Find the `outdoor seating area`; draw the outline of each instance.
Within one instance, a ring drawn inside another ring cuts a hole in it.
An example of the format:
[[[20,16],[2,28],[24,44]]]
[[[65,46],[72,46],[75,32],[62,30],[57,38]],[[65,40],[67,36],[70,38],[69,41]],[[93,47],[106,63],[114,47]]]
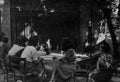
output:
[[[120,0],[0,0],[0,59],[0,82],[120,82]]]
[[[25,70],[29,70],[24,68],[26,68],[25,62],[26,64],[25,59],[19,58],[20,59],[14,58],[20,61],[22,61],[21,64],[18,65],[17,63],[17,65],[11,62],[11,66],[14,66],[10,69],[11,68],[7,69],[9,68],[0,69],[0,82],[5,82],[3,81],[10,82],[18,82],[16,81],[20,82],[18,81],[26,82],[48,82],[48,80],[43,79],[43,81],[42,80],[41,78],[43,78],[42,74],[44,74],[44,72],[41,72],[41,77],[38,77],[26,72]],[[74,73],[73,78],[74,78],[74,82],[95,82],[90,79],[89,78],[89,73],[96,68],[91,69],[90,67],[93,67],[91,66],[96,64],[94,64],[95,60],[94,59],[94,63],[93,61],[92,64],[90,62],[91,60],[92,62],[94,57],[91,59],[86,56],[86,59],[84,55],[83,56],[83,60],[80,59],[82,59],[82,55],[77,54],[77,58],[79,58],[75,61],[79,61],[77,63],[77,69]],[[46,72],[48,74],[47,78],[48,77],[50,79],[49,77],[52,72],[49,71],[51,71],[52,71],[53,67],[52,69],[53,59],[54,57],[58,58],[58,59],[62,57],[62,54],[52,53],[50,54],[52,55],[45,55],[39,56],[42,58],[47,62],[45,63],[48,69],[50,70],[48,71],[50,72]],[[120,80],[119,76],[113,75],[112,79],[110,80],[114,80],[110,82],[119,82]],[[11,61],[12,59],[14,57],[10,58]],[[97,57],[96,54],[95,57]],[[45,76],[44,78],[46,78]],[[98,55],[99,57],[99,54]]]
[[[10,60],[10,66],[12,66],[11,68],[7,69],[4,70],[9,72],[5,72],[5,74],[4,78],[1,78],[1,80],[5,79],[9,81],[7,82],[15,82],[19,80],[22,80],[22,82],[30,82],[34,82],[34,79],[33,79],[30,81],[29,78],[31,77],[33,78],[33,76],[36,80],[36,82],[37,82],[37,78],[38,80],[38,82],[42,82],[39,80],[43,80],[41,78],[44,76],[40,75],[42,76],[40,77],[35,77],[35,76],[30,74],[30,73],[27,74],[25,70],[29,70],[24,68],[26,68],[26,60],[22,58],[10,57],[9,56]],[[54,62],[53,58],[54,59],[55,56],[57,60],[58,59],[62,57],[63,56],[62,54],[52,53],[49,55],[39,55],[39,57],[43,58],[46,63],[45,63],[47,67],[48,70],[49,68],[49,73],[48,75],[52,73],[52,69],[53,69],[52,67]],[[73,76],[74,80],[74,82],[78,82],[84,80],[82,81],[90,82],[92,81],[88,81],[89,79],[89,72],[88,68],[86,71],[85,69],[87,68],[83,68],[82,70],[78,68],[75,72]],[[89,59],[87,56],[79,54],[76,55],[77,60],[75,60],[81,62],[82,60],[82,58],[83,56],[83,60]],[[18,62],[17,60],[17,62],[13,63],[12,64],[13,59],[15,61],[14,59],[18,60],[22,62],[19,62],[19,65]],[[78,78],[80,78],[81,76],[82,78],[78,80]],[[1,76],[2,74],[2,69],[1,71]],[[86,64],[85,61],[84,64]],[[48,78],[50,79],[49,76]],[[17,63],[16,65],[15,63],[16,63]],[[40,73],[42,74],[42,73],[44,72]],[[45,82],[47,82],[46,80]],[[78,65],[79,67],[79,64]]]

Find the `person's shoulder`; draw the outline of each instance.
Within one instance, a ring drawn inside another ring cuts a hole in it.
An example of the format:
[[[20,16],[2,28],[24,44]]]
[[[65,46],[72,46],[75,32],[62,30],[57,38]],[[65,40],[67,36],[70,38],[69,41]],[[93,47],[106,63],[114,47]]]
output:
[[[63,57],[57,60],[57,62],[61,64],[63,64],[67,63],[66,59],[64,58],[66,57]]]
[[[36,51],[36,48],[33,46],[27,46],[26,48],[29,50]]]
[[[33,48],[33,46],[26,46],[26,48]]]
[[[20,45],[14,44],[13,43],[13,47],[22,47]]]
[[[33,46],[31,46],[29,47],[36,50],[37,49]]]

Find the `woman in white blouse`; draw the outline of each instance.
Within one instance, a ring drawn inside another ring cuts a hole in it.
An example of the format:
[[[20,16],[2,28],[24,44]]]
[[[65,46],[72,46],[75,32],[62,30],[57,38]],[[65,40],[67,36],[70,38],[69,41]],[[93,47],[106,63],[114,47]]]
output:
[[[33,36],[29,39],[28,44],[25,48],[21,56],[21,58],[26,58],[26,61],[31,62],[35,61],[36,59],[36,55],[37,51],[36,47],[38,43],[38,37],[37,36]]]
[[[40,71],[41,67],[40,60],[39,62],[36,52],[37,54],[37,50],[36,47],[38,43],[38,37],[37,36],[33,36],[29,39],[28,44],[29,45],[27,45],[22,53],[21,58],[26,58],[26,65],[27,69],[26,67],[27,71],[26,69],[27,73],[30,73],[36,76],[39,76],[40,72],[41,74],[41,69]]]

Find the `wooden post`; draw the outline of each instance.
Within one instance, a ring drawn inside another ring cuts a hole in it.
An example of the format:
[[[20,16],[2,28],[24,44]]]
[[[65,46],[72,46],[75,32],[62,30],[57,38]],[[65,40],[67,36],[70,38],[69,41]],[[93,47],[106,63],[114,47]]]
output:
[[[113,29],[114,29],[114,28],[111,22],[110,17],[108,17],[107,20],[109,31],[111,36],[113,48],[113,54],[114,52],[113,58],[118,60],[119,58],[118,43],[117,45],[117,43],[116,36]]]
[[[0,11],[0,39],[2,35],[2,33],[1,22],[1,9]]]

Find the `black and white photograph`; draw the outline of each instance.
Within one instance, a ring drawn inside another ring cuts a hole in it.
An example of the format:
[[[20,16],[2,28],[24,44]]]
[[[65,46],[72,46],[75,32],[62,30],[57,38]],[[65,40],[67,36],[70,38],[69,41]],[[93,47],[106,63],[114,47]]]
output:
[[[120,0],[0,0],[0,82],[120,82]]]

